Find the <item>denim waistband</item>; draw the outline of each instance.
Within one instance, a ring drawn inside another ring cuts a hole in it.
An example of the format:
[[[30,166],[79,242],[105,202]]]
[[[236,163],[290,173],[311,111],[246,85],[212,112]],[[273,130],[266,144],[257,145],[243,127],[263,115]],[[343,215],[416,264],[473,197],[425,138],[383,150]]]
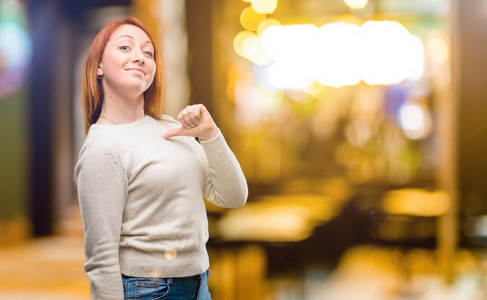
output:
[[[121,274],[123,279],[124,277],[125,279],[134,278],[143,278],[150,279],[154,281],[164,280],[168,280],[171,279],[171,281],[175,281],[176,280],[178,281],[183,280],[200,279],[206,276],[207,278],[209,274],[209,270],[207,270],[203,272],[202,273],[191,276],[181,277],[162,278],[146,277],[134,276],[130,276],[123,274]]]

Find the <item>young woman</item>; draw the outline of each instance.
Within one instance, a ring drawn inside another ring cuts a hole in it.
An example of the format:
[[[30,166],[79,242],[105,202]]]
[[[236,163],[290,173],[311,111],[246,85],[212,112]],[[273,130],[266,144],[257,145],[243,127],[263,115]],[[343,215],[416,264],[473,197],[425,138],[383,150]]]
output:
[[[203,196],[222,208],[239,207],[245,205],[248,194],[246,181],[238,162],[226,143],[222,134],[203,104],[188,106],[174,119],[160,113],[162,105],[163,75],[162,60],[159,49],[144,25],[137,19],[129,17],[121,21],[111,21],[99,32],[89,51],[84,70],[82,103],[85,120],[85,138],[75,170],[78,181],[78,193],[85,240],[85,270],[89,278],[92,299],[211,299],[207,284],[209,260],[206,248],[208,237],[208,226]]]

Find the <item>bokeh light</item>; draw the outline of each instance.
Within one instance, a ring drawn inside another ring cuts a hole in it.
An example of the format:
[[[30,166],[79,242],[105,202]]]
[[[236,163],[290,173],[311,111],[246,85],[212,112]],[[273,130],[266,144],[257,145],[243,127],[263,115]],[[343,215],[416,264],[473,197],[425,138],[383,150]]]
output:
[[[266,18],[266,16],[257,12],[251,7],[246,7],[242,12],[240,16],[240,21],[242,26],[246,29],[252,31],[256,31],[263,20],[264,21]]]
[[[237,54],[243,57],[245,57],[245,55],[243,53],[243,44],[244,42],[247,38],[252,36],[256,34],[250,31],[240,31],[235,37],[233,43],[234,49]]]
[[[439,216],[447,212],[451,204],[451,200],[447,193],[441,190],[433,191],[429,191],[418,189],[402,189],[396,190],[387,193],[384,198],[382,203],[384,211],[391,214],[397,214],[417,216]]]
[[[314,44],[317,29],[317,26],[307,24],[305,25],[273,26],[264,30],[261,37],[263,51],[266,55],[274,60],[268,72],[269,81],[275,87],[281,89],[295,89],[304,88],[312,84],[314,77],[313,64],[316,50]]]
[[[430,38],[427,42],[428,55],[433,62],[437,64],[441,64],[443,63],[448,59],[449,55],[449,49],[448,45],[444,39],[438,36],[437,36]]]
[[[339,87],[347,85],[353,85],[358,84],[361,80],[361,74],[360,63],[362,58],[357,51],[360,46],[359,41],[360,27],[353,24],[346,24],[342,22],[328,24],[321,27],[316,38],[317,49],[316,58],[316,73],[315,77],[317,81],[326,86]]]
[[[253,9],[257,12],[263,14],[272,14],[276,9],[278,4],[278,0],[259,0],[255,1],[252,1],[251,4]]]
[[[0,0],[0,98],[16,91],[19,90],[26,80],[28,69],[32,54],[32,42],[30,37],[25,28],[26,24],[26,10],[20,1],[14,0]]]
[[[361,9],[365,7],[367,5],[368,1],[369,0],[344,0],[345,4],[348,6],[352,9]]]
[[[260,37],[261,36],[263,31],[267,28],[273,26],[278,26],[282,24],[277,20],[272,18],[267,18],[259,24],[257,31],[257,33]]]
[[[164,251],[164,255],[166,259],[171,260],[175,259],[177,256],[177,250],[173,248],[168,248]]]
[[[419,104],[415,102],[405,102],[400,108],[398,114],[399,123],[407,137],[414,140],[426,137],[430,133],[431,125],[431,121],[429,117],[429,114],[425,108]]]
[[[411,48],[411,40],[410,35],[406,28],[399,23],[394,21],[379,21],[381,22],[367,21],[361,27],[361,45],[360,49],[363,57],[362,62],[364,74],[363,75],[363,80],[370,85],[381,84],[393,84],[398,83],[409,77],[411,59],[408,59]]]
[[[361,80],[370,85],[387,85],[396,84],[408,79],[412,81],[417,81],[423,77],[425,65],[424,47],[421,39],[417,36],[410,34],[406,28],[396,21],[369,21],[360,26],[340,22],[324,25],[319,29],[315,26],[310,24],[294,25],[275,25],[267,27],[261,32],[260,46],[255,42],[255,53],[260,53],[261,48],[266,59],[260,59],[265,63],[269,63],[272,58],[272,64],[268,74],[269,80],[274,87],[280,89],[302,89],[307,87],[315,80],[325,86],[338,87],[358,84]],[[259,61],[253,56],[245,55],[251,62]]]
[[[18,24],[10,21],[0,23],[0,53],[3,59],[3,67],[7,69],[13,69],[22,70],[26,68],[32,53],[32,43],[30,38],[25,29]]]

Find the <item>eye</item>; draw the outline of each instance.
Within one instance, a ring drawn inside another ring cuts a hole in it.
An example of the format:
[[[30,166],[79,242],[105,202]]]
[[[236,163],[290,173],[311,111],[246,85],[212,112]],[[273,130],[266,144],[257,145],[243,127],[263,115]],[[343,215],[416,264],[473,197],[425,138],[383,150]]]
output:
[[[153,57],[153,53],[149,51],[146,51],[143,53],[152,58]]]
[[[119,46],[119,49],[122,50],[128,50],[131,49],[127,46]]]

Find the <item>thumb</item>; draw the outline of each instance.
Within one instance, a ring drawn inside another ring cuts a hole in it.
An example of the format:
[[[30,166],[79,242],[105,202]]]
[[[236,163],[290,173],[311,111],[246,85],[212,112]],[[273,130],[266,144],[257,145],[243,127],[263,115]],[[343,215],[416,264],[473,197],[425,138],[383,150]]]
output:
[[[183,128],[179,128],[177,129],[173,129],[166,132],[163,136],[164,139],[168,139],[175,136],[182,136],[187,135],[188,130],[187,130]]]

